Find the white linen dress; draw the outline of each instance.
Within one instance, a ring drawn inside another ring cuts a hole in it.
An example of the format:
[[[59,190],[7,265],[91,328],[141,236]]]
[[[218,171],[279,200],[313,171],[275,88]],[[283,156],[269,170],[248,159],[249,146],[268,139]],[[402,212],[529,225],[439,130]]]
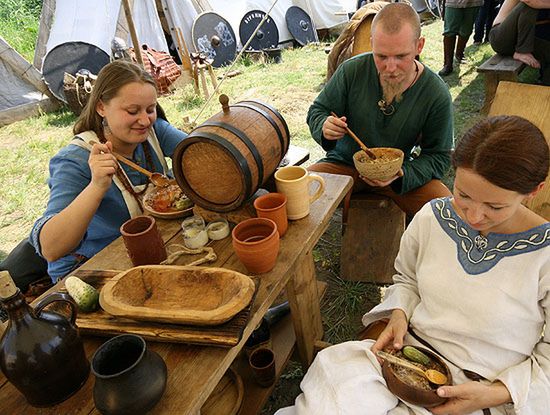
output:
[[[451,367],[454,385],[468,381],[461,369],[471,370],[491,381],[499,380],[507,386],[514,403],[491,409],[491,414],[543,415],[550,414],[550,224],[546,223],[524,232],[513,234],[488,234],[486,238],[467,225],[455,212],[448,197],[429,202],[418,212],[404,234],[395,266],[394,284],[387,290],[384,301],[362,317],[364,325],[389,316],[395,307],[404,310],[415,333],[434,347]],[[378,415],[431,414],[428,410],[401,402],[387,389],[378,361],[370,350],[373,341],[352,341],[329,347],[319,353],[301,383],[303,393],[296,399],[295,406],[279,410],[276,414],[347,415],[355,414]],[[409,333],[404,344],[420,345]]]

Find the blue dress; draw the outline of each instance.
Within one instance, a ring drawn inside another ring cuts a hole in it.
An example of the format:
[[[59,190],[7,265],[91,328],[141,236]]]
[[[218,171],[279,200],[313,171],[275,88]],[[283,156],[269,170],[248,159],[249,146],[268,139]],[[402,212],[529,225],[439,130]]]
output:
[[[91,182],[91,171],[88,163],[89,151],[76,145],[70,144],[63,148],[51,159],[49,168],[50,176],[48,184],[50,189],[50,196],[44,215],[36,221],[31,231],[30,239],[38,254],[42,256],[39,238],[40,233],[46,222],[69,205],[86,187]],[[130,218],[130,214],[118,187],[113,183],[106,193],[89,225],[86,233],[74,251],[55,261],[48,263],[48,273],[54,282],[64,276],[105,247],[120,236],[119,227]],[[162,150],[166,157],[172,157],[177,144],[185,138],[186,134],[178,130],[163,119],[158,119],[153,126]],[[146,176],[122,164],[120,164],[134,186],[146,184],[148,180]],[[133,161],[146,168],[146,160],[143,147],[140,143],[133,154]],[[151,154],[155,172],[163,172],[161,163],[153,150]]]

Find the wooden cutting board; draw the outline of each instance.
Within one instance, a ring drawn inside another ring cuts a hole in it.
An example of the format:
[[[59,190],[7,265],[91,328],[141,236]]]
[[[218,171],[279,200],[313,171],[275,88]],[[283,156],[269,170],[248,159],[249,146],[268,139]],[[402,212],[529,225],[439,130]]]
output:
[[[255,298],[255,293],[250,304],[226,323],[215,326],[195,326],[160,323],[145,321],[136,321],[129,319],[112,316],[101,309],[91,313],[79,313],[75,321],[81,333],[105,336],[110,336],[125,333],[137,334],[148,340],[177,343],[203,344],[226,347],[233,347],[240,341],[244,329],[248,321],[251,309]],[[73,274],[99,290],[108,280],[121,271],[89,270],[80,270]]]

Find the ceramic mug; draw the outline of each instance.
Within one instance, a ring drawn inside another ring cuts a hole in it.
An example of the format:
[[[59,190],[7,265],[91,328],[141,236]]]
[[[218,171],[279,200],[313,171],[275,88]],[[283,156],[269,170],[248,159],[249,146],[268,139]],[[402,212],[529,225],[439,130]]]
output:
[[[163,261],[167,259],[167,255],[163,240],[156,226],[155,218],[149,216],[137,216],[125,222],[120,228],[121,233],[129,256],[134,266],[155,264],[159,264]]]
[[[284,235],[288,227],[288,221],[286,207],[287,199],[286,195],[279,193],[269,193],[259,197],[254,200],[254,205],[258,217],[271,219],[276,223],[280,238]]]
[[[255,381],[262,387],[270,387],[275,381],[276,370],[275,363],[275,356],[273,350],[266,348],[258,348],[252,352],[249,358],[249,364],[252,370]]]
[[[325,187],[325,183],[323,178],[315,174],[309,174],[305,168],[300,166],[288,166],[276,170],[275,177],[277,192],[287,195],[287,213],[288,219],[295,220],[305,217],[309,214],[310,205],[322,195]],[[314,181],[319,182],[319,187],[314,194],[310,194],[310,183]]]

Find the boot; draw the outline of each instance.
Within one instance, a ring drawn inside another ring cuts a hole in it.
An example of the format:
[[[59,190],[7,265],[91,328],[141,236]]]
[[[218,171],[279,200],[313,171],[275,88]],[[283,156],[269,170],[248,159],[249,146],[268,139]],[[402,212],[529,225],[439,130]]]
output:
[[[458,63],[464,63],[466,62],[465,58],[464,53],[465,48],[469,38],[465,38],[461,36],[458,36],[458,39],[456,47],[455,57]]]
[[[451,36],[444,36],[443,42],[444,46],[444,65],[442,69],[437,73],[441,76],[446,76],[453,72],[453,56],[455,47],[456,39],[456,34]]]

